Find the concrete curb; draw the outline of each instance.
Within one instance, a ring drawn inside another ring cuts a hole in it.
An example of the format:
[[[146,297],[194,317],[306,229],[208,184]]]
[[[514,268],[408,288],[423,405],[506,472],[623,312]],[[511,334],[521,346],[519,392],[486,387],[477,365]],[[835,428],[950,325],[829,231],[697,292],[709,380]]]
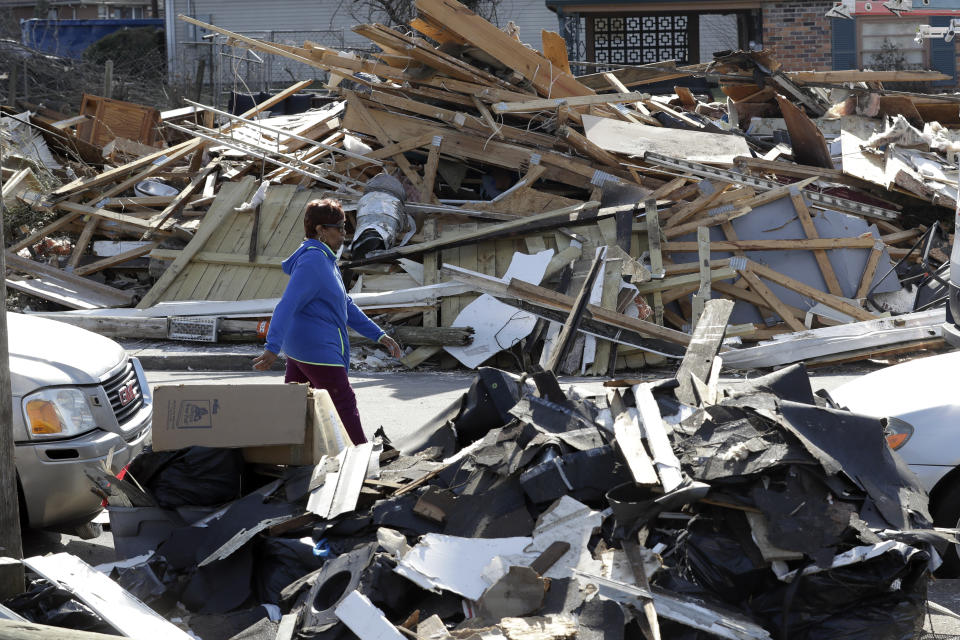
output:
[[[120,341],[130,356],[137,357],[146,371],[222,371],[253,372],[252,359],[262,352],[262,347],[253,345],[246,348],[233,345],[219,347],[214,345],[183,345],[166,342],[146,343],[142,341]],[[284,371],[285,361],[279,358],[270,371]]]

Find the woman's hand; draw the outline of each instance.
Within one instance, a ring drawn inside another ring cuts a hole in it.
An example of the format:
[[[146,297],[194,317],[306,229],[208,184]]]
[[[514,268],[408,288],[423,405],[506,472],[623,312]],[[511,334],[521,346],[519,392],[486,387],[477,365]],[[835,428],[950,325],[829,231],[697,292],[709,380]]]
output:
[[[269,369],[277,359],[278,355],[265,349],[262,354],[253,359],[253,369],[261,371],[265,371]]]
[[[391,356],[398,359],[404,355],[400,346],[392,337],[385,334],[377,341],[383,346],[384,346]]]

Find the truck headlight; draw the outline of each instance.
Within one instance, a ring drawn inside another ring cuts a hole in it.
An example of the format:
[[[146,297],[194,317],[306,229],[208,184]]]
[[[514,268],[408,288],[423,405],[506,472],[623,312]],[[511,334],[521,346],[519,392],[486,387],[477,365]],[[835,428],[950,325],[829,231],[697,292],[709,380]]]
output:
[[[61,388],[57,389],[47,389],[25,396],[22,402],[23,410],[30,435],[37,438],[75,436],[94,429],[96,425],[84,393],[80,389]]]

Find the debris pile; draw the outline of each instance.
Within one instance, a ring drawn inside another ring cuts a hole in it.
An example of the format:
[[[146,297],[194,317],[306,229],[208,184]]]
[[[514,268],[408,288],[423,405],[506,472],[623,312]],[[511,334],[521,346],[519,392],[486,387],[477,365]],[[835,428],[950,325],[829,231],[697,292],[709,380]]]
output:
[[[244,110],[235,98],[233,113],[195,102],[158,115],[90,96],[80,117],[50,124],[25,118],[48,144],[72,149],[66,168],[82,176],[47,191],[19,172],[3,196],[57,217],[47,225],[28,229],[8,247],[9,286],[78,310],[57,318],[121,335],[168,337],[202,340],[258,340],[257,323],[268,318],[285,285],[278,263],[300,243],[299,220],[308,200],[332,195],[346,203],[351,241],[342,263],[358,303],[393,331],[408,331],[406,366],[433,358],[442,364],[524,366],[548,363],[571,310],[578,309],[572,341],[555,371],[604,374],[680,358],[708,299],[733,299],[729,366],[751,367],[798,361],[832,361],[940,345],[947,238],[939,224],[957,204],[958,96],[888,91],[881,83],[931,83],[946,77],[930,71],[786,72],[765,52],[732,52],[705,64],[679,67],[671,62],[573,76],[561,47],[540,53],[451,0],[419,0],[411,32],[369,24],[354,28],[383,51],[375,55],[335,50],[309,42],[299,47],[258,40],[180,15],[182,19],[233,45],[296,61],[326,72],[325,95],[306,99],[308,110],[294,108],[311,82],[300,82]],[[71,231],[70,254],[41,263],[28,253],[45,237]],[[710,96],[676,85],[667,96],[642,91],[690,76],[720,84]],[[211,330],[187,331],[181,316],[229,319]],[[882,321],[892,313],[914,331],[890,331]],[[772,339],[758,352],[734,348]]]
[[[135,460],[126,479],[95,473],[95,487],[107,498],[119,561],[107,570],[112,581],[67,554],[25,560],[38,579],[30,592],[5,604],[37,622],[62,623],[60,609],[40,610],[38,602],[58,587],[74,594],[90,628],[99,620],[132,638],[188,637],[161,615],[207,639],[229,637],[222,629],[203,632],[214,614],[224,615],[222,626],[244,622],[239,638],[628,638],[834,638],[908,640],[922,625],[928,578],[951,534],[932,528],[925,493],[885,440],[882,421],[829,407],[812,392],[802,364],[756,380],[734,393],[696,382],[713,363],[702,355],[685,359],[678,378],[655,384],[612,381],[606,395],[587,397],[573,388],[564,393],[550,372],[523,379],[494,368],[481,368],[468,392],[445,412],[412,434],[381,431],[374,442],[330,451],[311,466],[245,466],[240,449],[193,448],[148,453]]]

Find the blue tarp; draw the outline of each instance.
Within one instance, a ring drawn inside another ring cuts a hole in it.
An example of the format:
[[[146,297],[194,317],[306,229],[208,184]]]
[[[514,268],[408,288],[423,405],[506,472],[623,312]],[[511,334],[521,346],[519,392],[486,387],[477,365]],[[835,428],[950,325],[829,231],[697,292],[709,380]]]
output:
[[[31,19],[21,21],[21,41],[23,45],[50,54],[77,59],[81,58],[85,49],[103,37],[121,29],[151,27],[162,29],[164,21],[160,19],[115,19],[93,20],[64,20]]]

